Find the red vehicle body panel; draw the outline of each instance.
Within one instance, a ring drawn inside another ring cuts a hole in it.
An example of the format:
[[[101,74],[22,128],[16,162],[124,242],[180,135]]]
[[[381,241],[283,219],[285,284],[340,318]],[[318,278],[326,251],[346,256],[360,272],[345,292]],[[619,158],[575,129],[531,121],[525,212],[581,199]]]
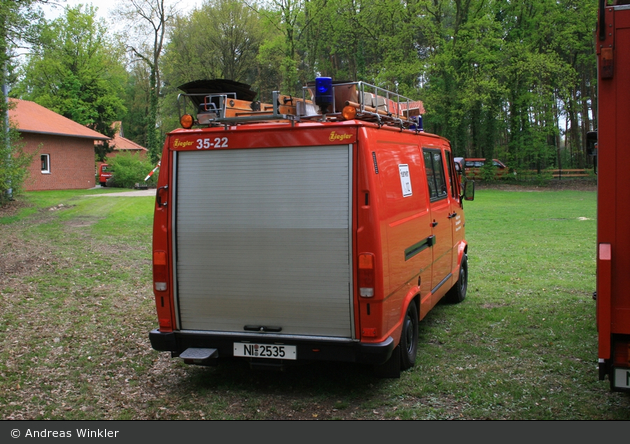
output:
[[[153,247],[154,281],[167,283],[164,291],[154,288],[160,333],[177,332],[177,316],[173,291],[173,224],[172,206],[173,160],[176,152],[223,149],[231,150],[352,144],[352,255],[354,259],[353,282],[354,338],[362,344],[380,344],[393,340],[393,346],[398,345],[407,306],[415,300],[421,320],[456,282],[467,245],[464,236],[464,216],[460,193],[459,177],[455,171],[448,141],[438,136],[357,121],[340,122],[266,123],[233,126],[227,131],[223,128],[208,128],[189,130],[176,130],[168,134],[163,153],[155,207]],[[422,155],[424,151],[443,155],[447,187],[447,197],[431,202],[426,182],[425,160]],[[357,257],[365,252],[374,256],[374,297],[367,298],[359,296]],[[398,166],[401,162],[407,166],[411,179],[412,193],[405,198],[401,193],[401,174]],[[432,238],[440,239],[430,249],[419,244]]]
[[[112,178],[112,174],[109,170],[110,166],[109,165],[104,163],[100,163],[98,167],[98,182],[99,182],[101,186],[106,186],[107,178],[108,180],[111,176]]]
[[[630,199],[626,191],[627,181],[628,148],[630,144],[630,128],[627,123],[628,114],[627,105],[630,101],[630,6],[606,6],[604,10],[604,35],[596,40],[598,59],[598,137],[597,160],[598,169],[597,248],[597,321],[599,345],[600,380],[609,375],[612,390],[630,390],[630,282],[630,231],[627,224],[630,219]]]

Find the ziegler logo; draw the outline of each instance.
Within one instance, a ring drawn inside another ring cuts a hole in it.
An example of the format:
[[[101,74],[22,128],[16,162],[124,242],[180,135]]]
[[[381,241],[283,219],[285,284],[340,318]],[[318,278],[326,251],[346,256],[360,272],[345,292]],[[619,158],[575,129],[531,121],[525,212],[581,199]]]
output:
[[[193,141],[180,141],[179,139],[175,139],[173,145],[175,148],[180,147],[184,147],[191,146],[193,145]]]
[[[334,132],[336,131],[332,131],[329,136],[329,140],[332,141],[337,141],[335,140],[341,141],[352,138],[352,134],[338,134]]]

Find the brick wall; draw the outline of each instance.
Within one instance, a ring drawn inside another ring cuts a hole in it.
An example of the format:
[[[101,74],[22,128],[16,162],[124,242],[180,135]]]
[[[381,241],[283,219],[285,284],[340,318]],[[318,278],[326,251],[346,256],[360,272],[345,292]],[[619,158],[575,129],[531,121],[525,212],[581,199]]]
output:
[[[30,168],[30,173],[24,184],[24,189],[28,191],[70,189],[87,189],[95,187],[95,164],[94,141],[89,139],[28,133],[21,133],[25,153],[36,153]],[[50,173],[42,173],[40,155],[48,153],[50,160]]]

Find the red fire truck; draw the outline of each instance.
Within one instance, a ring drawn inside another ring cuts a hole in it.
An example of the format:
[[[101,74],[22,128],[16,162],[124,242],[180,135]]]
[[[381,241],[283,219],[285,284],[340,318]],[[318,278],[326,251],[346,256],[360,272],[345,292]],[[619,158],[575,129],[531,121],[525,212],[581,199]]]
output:
[[[630,146],[630,128],[627,122],[630,111],[626,108],[630,102],[630,6],[607,6],[603,0],[600,4],[596,42],[598,61],[598,104],[597,155],[596,160],[598,174],[597,243],[597,289],[595,295],[597,303],[597,323],[599,343],[599,379],[604,380],[608,376],[613,391],[630,391],[630,256],[628,252],[630,248],[630,197],[624,192],[627,178],[625,156]]]
[[[107,185],[107,180],[112,177],[112,174],[111,169],[109,165],[105,163],[99,163],[98,166],[97,171],[98,181],[101,186],[104,187]]]
[[[418,344],[418,324],[442,297],[458,303],[466,297],[468,272],[463,201],[474,198],[474,182],[460,183],[461,165],[456,165],[447,139],[423,132],[411,100],[362,82],[335,83],[329,78],[318,78],[299,99],[274,92],[272,105],[260,104],[235,87],[235,92],[180,94],[184,110],[180,110],[182,127],[168,134],[163,151],[154,214],[153,261],[154,291],[159,327],[149,334],[152,346],[190,364],[214,365],[222,358],[248,359],[252,367],[278,368],[296,361],[317,360],[356,362],[374,365],[378,376],[395,377],[415,363]]]

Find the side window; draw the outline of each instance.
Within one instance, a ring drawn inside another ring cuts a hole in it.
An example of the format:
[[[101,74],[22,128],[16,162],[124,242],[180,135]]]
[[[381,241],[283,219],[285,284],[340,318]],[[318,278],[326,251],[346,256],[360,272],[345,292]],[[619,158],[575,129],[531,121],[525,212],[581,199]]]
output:
[[[431,201],[439,200],[447,197],[447,191],[442,154],[440,150],[428,149],[424,149],[423,154],[427,178],[428,187]]]
[[[46,173],[46,174],[50,173],[50,155],[48,154],[43,154],[40,156],[41,162],[41,173]]]

